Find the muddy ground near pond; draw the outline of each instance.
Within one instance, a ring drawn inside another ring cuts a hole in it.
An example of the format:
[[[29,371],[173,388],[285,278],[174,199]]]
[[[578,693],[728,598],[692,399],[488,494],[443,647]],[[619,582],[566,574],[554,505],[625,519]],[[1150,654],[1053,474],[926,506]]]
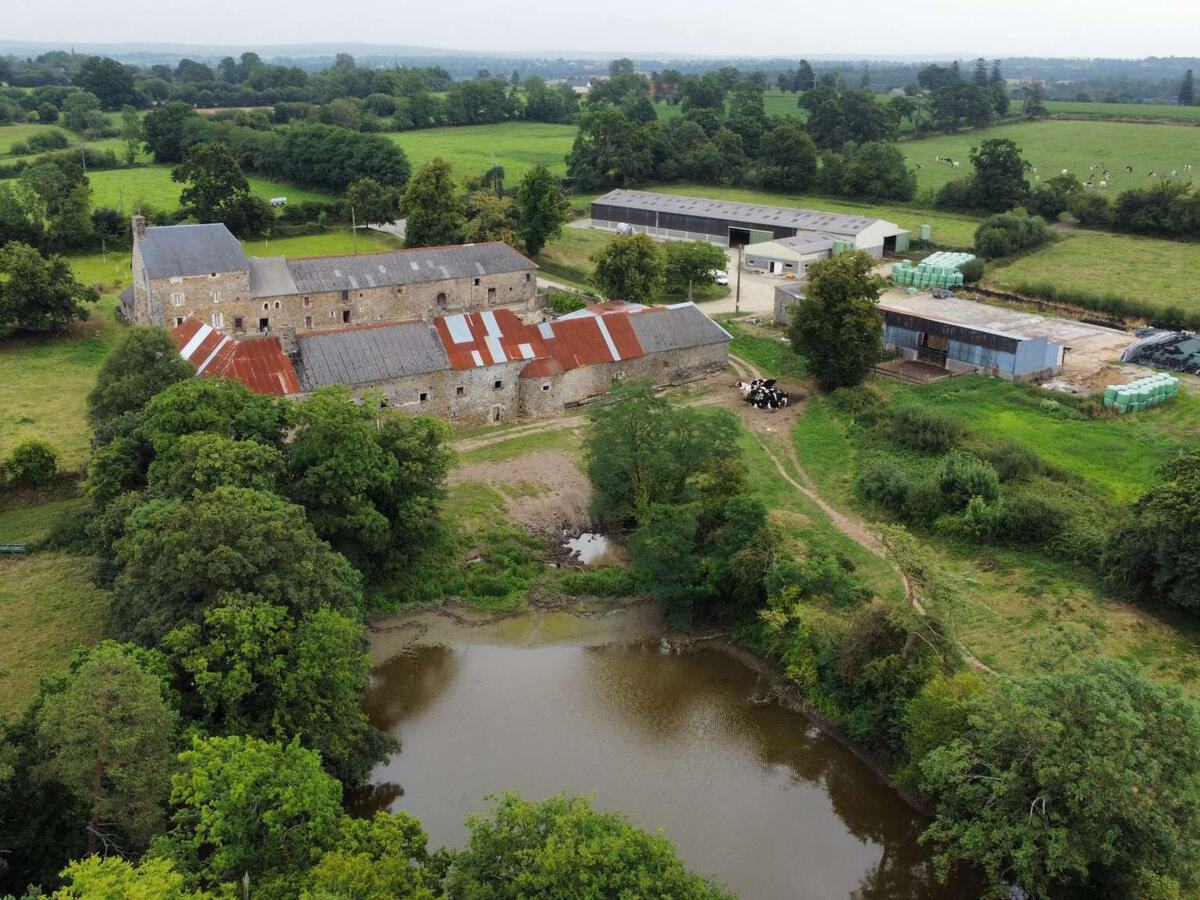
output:
[[[588,508],[592,495],[591,485],[570,454],[563,451],[536,451],[505,460],[464,465],[453,469],[447,478],[451,485],[464,482],[482,483],[496,490],[504,499],[509,520],[539,534],[549,534],[582,528],[589,523]]]

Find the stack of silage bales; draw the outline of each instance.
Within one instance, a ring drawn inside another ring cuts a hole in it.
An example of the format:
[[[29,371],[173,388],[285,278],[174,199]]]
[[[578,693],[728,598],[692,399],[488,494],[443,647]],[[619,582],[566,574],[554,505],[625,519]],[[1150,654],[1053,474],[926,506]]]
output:
[[[938,288],[945,289],[963,285],[963,277],[960,268],[963,264],[975,258],[974,254],[942,251],[932,254],[914,266],[907,260],[902,260],[892,267],[892,283],[920,288]]]
[[[1104,406],[1114,409],[1120,414],[1142,410],[1164,402],[1177,395],[1180,383],[1179,379],[1165,373],[1160,373],[1134,381],[1126,385],[1109,385],[1105,390],[1103,398]]]

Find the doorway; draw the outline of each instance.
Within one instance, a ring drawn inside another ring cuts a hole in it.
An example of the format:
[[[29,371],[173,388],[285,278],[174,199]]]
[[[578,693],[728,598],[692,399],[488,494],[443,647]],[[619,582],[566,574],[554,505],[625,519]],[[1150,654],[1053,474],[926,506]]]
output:
[[[920,361],[933,364],[945,368],[948,356],[948,339],[941,336],[931,335],[927,333],[920,333],[917,357]]]
[[[501,406],[497,405],[492,407],[491,416],[491,422],[500,422],[502,417],[502,410]]]
[[[269,319],[265,317],[258,320],[258,332],[265,332],[269,331]]]
[[[751,240],[750,230],[742,228],[731,228],[729,230],[729,246],[733,248],[746,246],[750,244]]]

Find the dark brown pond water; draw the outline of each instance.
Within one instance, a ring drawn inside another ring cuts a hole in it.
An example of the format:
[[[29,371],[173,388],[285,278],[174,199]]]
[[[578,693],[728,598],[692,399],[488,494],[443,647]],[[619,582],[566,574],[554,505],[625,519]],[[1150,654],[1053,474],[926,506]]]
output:
[[[422,820],[434,846],[461,846],[466,815],[486,809],[485,794],[516,788],[532,799],[558,792],[593,794],[597,807],[623,810],[644,830],[663,829],[690,868],[714,876],[744,898],[954,898],[975,896],[963,885],[940,886],[934,880],[927,850],[916,843],[925,821],[844,747],[815,729],[803,715],[751,702],[767,689],[762,677],[729,654],[711,647],[679,653],[664,651],[658,639],[597,646],[468,642],[411,648],[375,669],[366,708],[373,723],[402,740],[402,750],[373,774],[377,795],[359,805],[361,814],[377,808],[406,809]]]

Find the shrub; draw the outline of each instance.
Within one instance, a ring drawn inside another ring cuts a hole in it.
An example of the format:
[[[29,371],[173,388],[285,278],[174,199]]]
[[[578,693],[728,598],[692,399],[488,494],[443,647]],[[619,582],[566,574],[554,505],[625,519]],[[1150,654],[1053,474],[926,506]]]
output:
[[[561,315],[573,312],[584,308],[587,304],[581,299],[572,295],[560,292],[554,292],[549,295],[548,300],[549,307],[557,314]]]
[[[959,267],[966,284],[975,284],[982,278],[985,268],[985,264],[983,260],[979,258],[975,258],[964,263]]]
[[[28,144],[31,149],[36,152],[65,149],[69,146],[69,140],[66,134],[56,129],[51,129],[44,132],[37,133],[29,138]]]
[[[630,569],[616,566],[607,566],[599,568],[566,571],[557,582],[557,588],[569,596],[592,597],[629,597],[639,593],[640,587],[636,578]]]
[[[883,398],[876,390],[864,384],[854,386],[837,388],[829,394],[829,398],[836,408],[843,412],[851,415],[866,423],[870,423],[876,419],[883,407]]]
[[[913,479],[913,472],[906,466],[894,459],[884,458],[864,467],[857,479],[858,489],[865,499],[897,513],[903,512],[908,498],[909,486]]]
[[[979,455],[995,469],[1001,482],[1008,482],[1030,477],[1045,472],[1045,465],[1041,459],[1033,450],[1022,444],[1010,440],[988,445],[979,451]]]
[[[1038,494],[1023,492],[1006,497],[998,535],[1010,541],[1028,543],[1045,543],[1058,535],[1069,515],[1065,506],[1057,500]]]
[[[3,467],[5,481],[11,484],[34,487],[40,487],[49,483],[57,473],[59,454],[55,447],[34,438],[17,445],[5,461]]]
[[[967,209],[973,204],[973,189],[970,179],[964,178],[947,182],[938,192],[934,201],[935,208],[952,210]]]
[[[1108,199],[1099,193],[1082,193],[1073,199],[1068,211],[1085,227],[1106,228],[1112,225],[1113,218],[1112,205]]]
[[[965,430],[956,422],[941,412],[914,405],[898,408],[893,415],[891,434],[893,440],[905,448],[928,454],[942,454],[948,452],[963,436]]]
[[[987,260],[1012,255],[1045,244],[1053,238],[1053,232],[1041,217],[1014,212],[994,215],[984,220],[976,230],[974,243],[977,253]]]
[[[977,497],[986,502],[995,501],[1000,495],[999,478],[995,470],[988,464],[969,454],[955,453],[946,458],[939,470],[937,480],[938,488],[948,507],[952,510],[963,510],[973,498]]]

